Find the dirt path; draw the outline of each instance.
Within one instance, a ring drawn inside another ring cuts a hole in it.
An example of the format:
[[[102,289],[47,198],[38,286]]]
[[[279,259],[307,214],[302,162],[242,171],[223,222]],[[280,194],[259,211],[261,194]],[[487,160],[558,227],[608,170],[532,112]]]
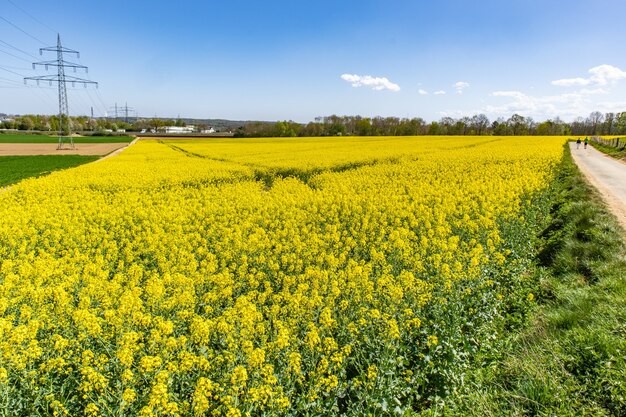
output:
[[[81,143],[75,145],[76,149],[72,150],[57,150],[57,143],[42,143],[38,144],[26,143],[17,144],[13,143],[0,143],[0,156],[17,156],[40,155],[107,155],[119,149],[127,146],[127,143]]]
[[[125,146],[119,148],[110,153],[103,157],[93,162],[99,162],[115,156],[119,154],[129,147],[135,144],[139,139],[140,138],[136,138],[128,144],[124,144]]]
[[[604,199],[620,222],[626,232],[626,164],[616,160],[598,151],[590,146],[585,150],[581,144],[580,149],[576,149],[576,144],[570,141],[570,147],[574,160],[590,183],[597,188]]]

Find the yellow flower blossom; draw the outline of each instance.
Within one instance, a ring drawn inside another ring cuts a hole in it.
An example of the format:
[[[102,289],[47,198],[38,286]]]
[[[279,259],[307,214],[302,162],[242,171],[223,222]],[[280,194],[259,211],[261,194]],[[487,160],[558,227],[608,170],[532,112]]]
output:
[[[432,137],[335,137],[286,139],[141,140],[114,158],[19,182],[0,195],[0,385],[13,384],[9,389],[16,402],[33,401],[50,406],[49,414],[97,416],[113,409],[145,416],[203,415],[240,417],[244,415],[323,414],[317,407],[347,386],[363,392],[389,378],[389,384],[420,384],[421,369],[389,371],[382,363],[412,363],[407,354],[426,354],[441,343],[437,335],[453,334],[434,316],[437,311],[463,311],[475,314],[485,300],[494,300],[490,309],[503,309],[513,296],[535,301],[535,294],[508,290],[497,277],[486,281],[484,271],[512,271],[519,267],[507,246],[507,236],[500,228],[504,221],[520,222],[526,198],[547,188],[563,151],[564,138]],[[65,391],[64,403],[45,395]],[[345,380],[355,365],[360,376]],[[379,359],[380,370],[365,358]],[[366,350],[384,343],[384,349]]]

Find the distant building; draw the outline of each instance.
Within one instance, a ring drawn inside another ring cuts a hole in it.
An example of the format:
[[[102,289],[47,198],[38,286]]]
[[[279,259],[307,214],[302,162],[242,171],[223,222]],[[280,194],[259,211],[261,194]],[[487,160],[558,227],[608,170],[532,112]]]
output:
[[[178,127],[180,126],[164,126],[163,129],[164,133],[173,134],[178,134],[193,133],[195,128],[194,126]]]
[[[213,127],[209,127],[209,128],[201,130],[200,133],[207,134],[215,133],[216,131]]]

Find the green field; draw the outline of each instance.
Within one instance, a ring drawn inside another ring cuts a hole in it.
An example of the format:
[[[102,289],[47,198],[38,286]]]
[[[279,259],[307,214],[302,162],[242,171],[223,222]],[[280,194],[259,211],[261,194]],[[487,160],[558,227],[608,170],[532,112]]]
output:
[[[0,134],[0,143],[58,143],[58,136],[23,134]],[[88,137],[73,137],[74,143],[127,143],[132,141],[133,137],[123,136],[90,136]]]
[[[97,160],[100,156],[64,155],[39,155],[35,156],[6,156],[0,157],[0,188],[12,184],[29,177],[36,177],[48,174],[54,171],[74,167],[89,162]]]

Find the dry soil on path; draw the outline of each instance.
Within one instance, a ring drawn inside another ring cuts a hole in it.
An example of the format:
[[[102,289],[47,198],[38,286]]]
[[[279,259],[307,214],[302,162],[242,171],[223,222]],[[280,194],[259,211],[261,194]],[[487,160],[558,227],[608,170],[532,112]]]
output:
[[[592,185],[597,188],[601,195],[620,222],[626,233],[626,164],[610,157],[589,146],[585,150],[582,144],[578,150],[575,143],[570,141],[570,148],[574,160],[585,176]]]
[[[57,143],[28,144],[0,143],[0,156],[17,156],[40,155],[106,155],[128,145],[127,143],[98,143],[76,144],[74,150],[57,150]]]

